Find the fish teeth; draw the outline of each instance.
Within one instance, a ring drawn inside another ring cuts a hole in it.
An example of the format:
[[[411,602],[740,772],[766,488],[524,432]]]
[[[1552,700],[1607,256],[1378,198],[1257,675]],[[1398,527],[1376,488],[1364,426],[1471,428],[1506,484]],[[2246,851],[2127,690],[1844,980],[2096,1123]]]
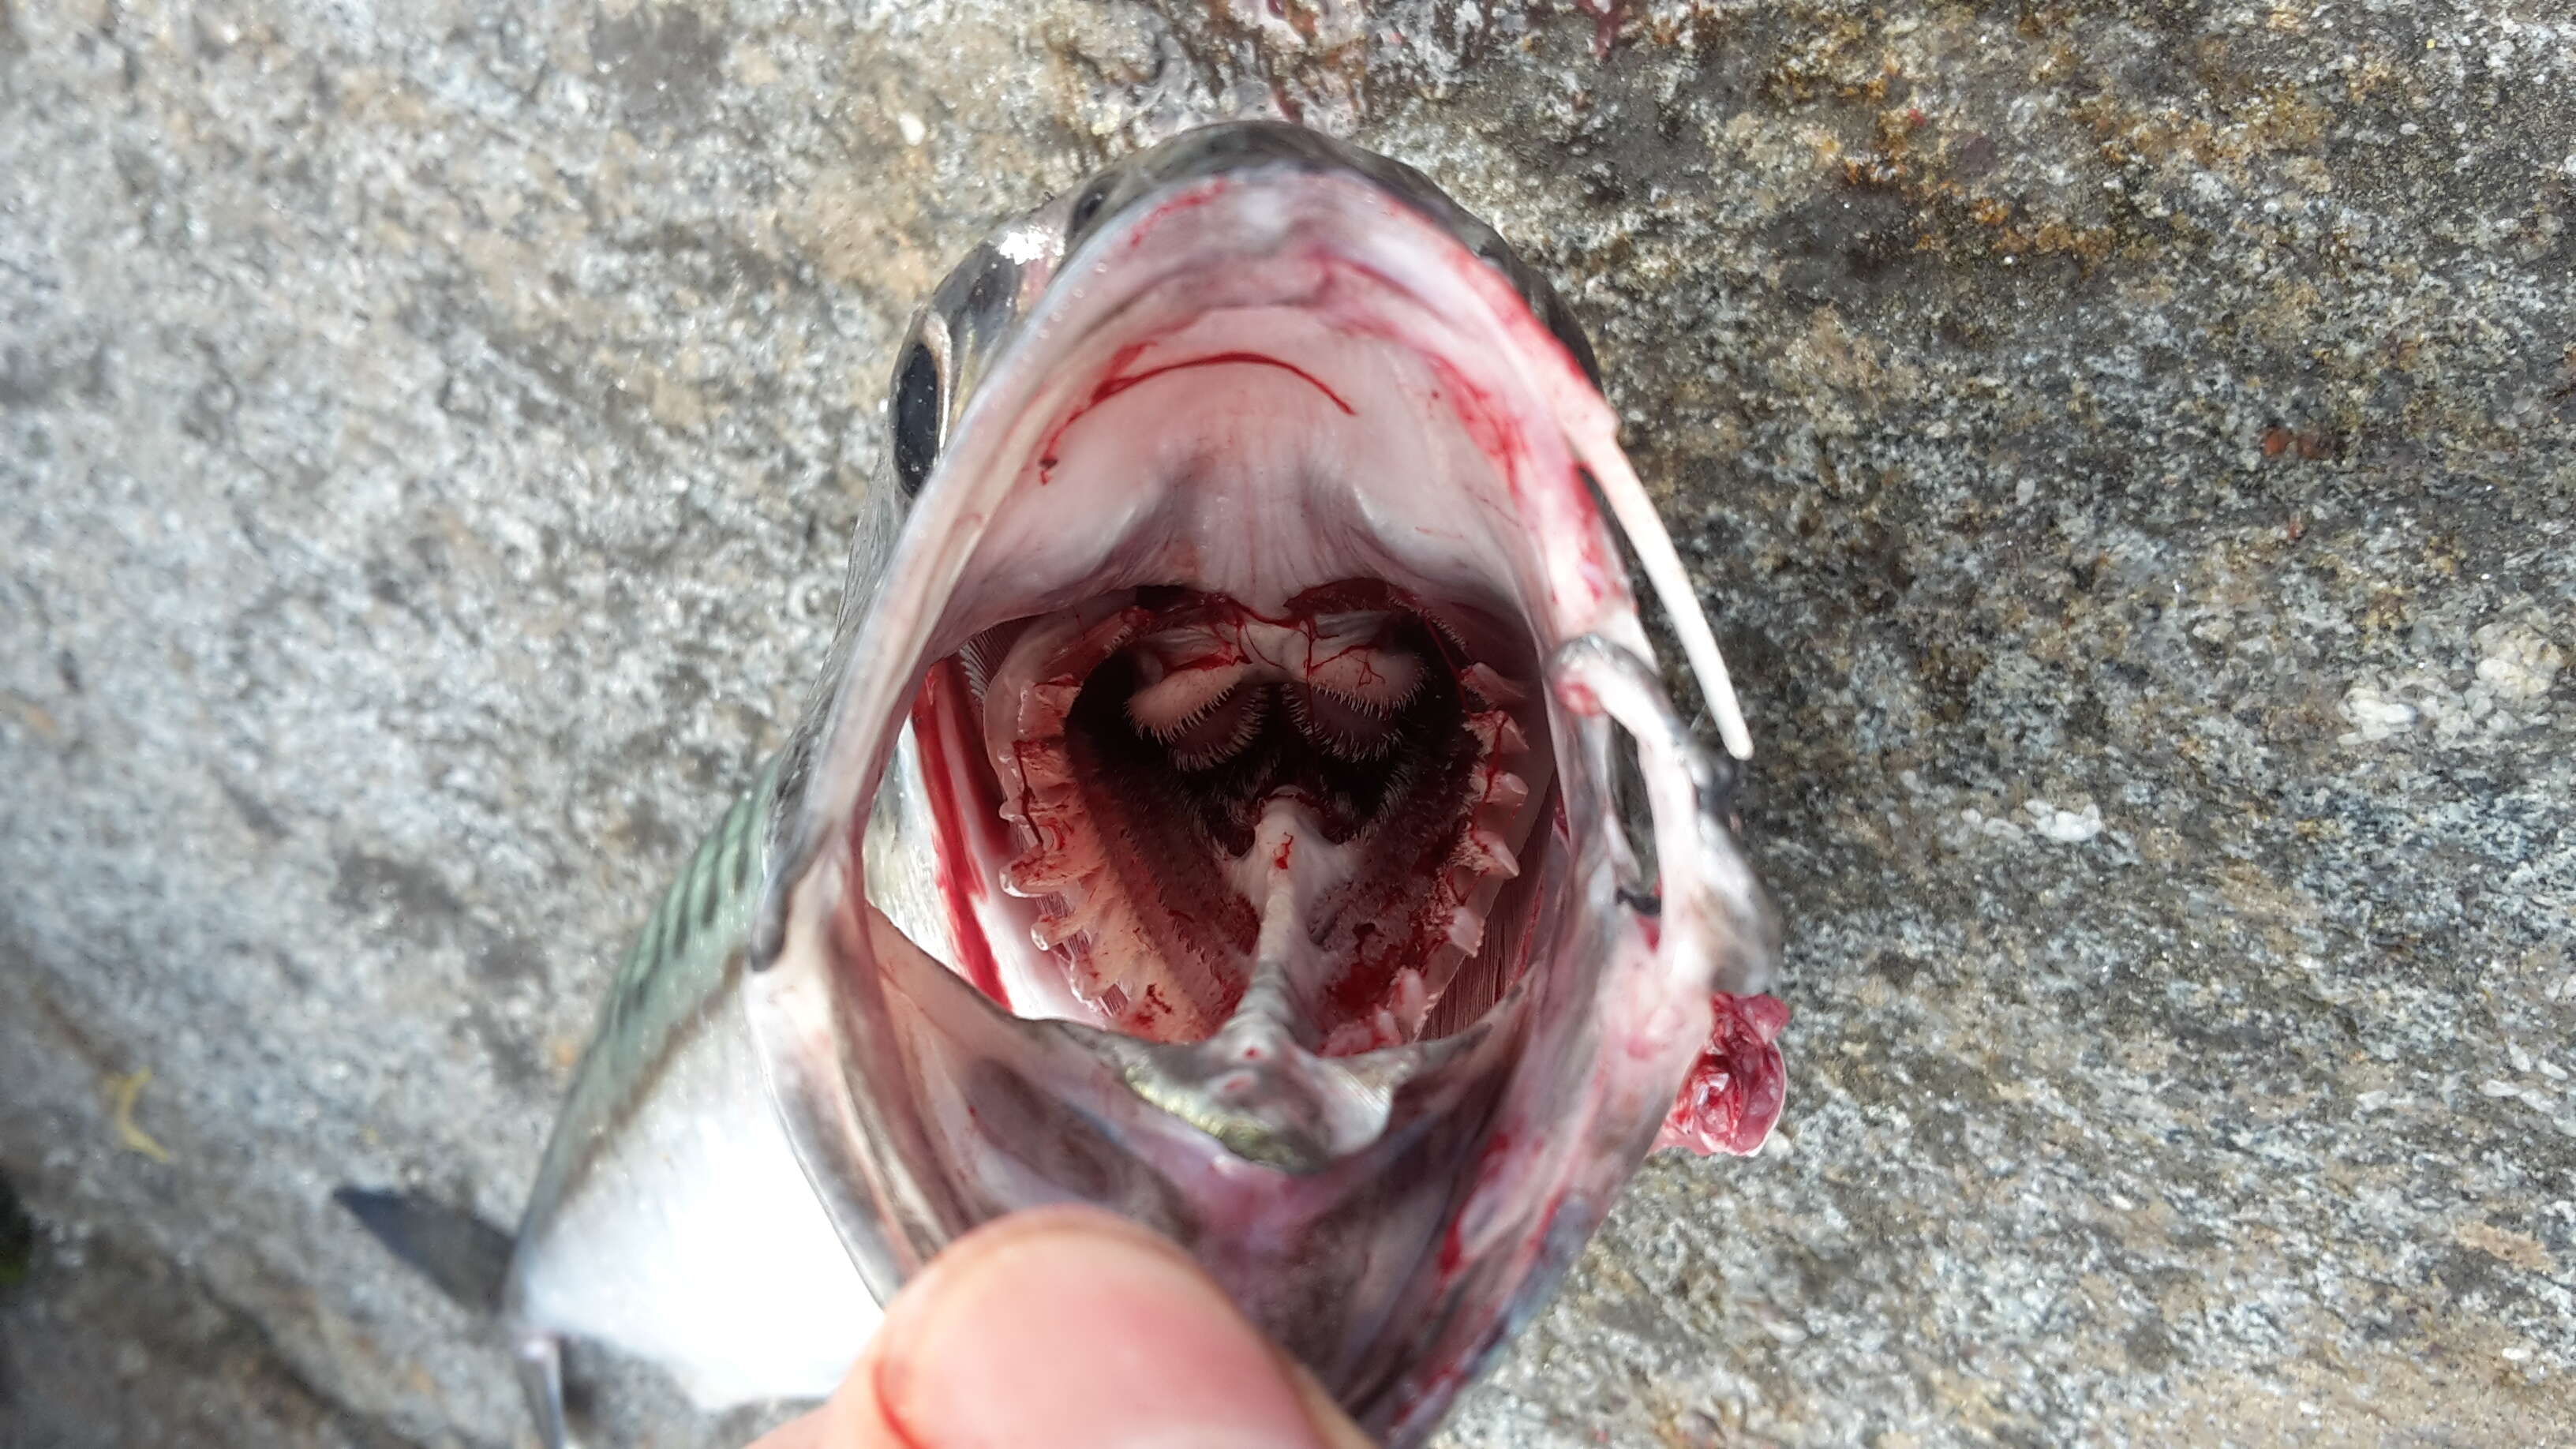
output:
[[[1060,894],[1087,881],[1091,873],[1076,860],[1072,852],[1060,849],[1033,851],[1004,866],[999,881],[1005,891],[1017,897],[1035,899]]]
[[[1081,689],[1081,680],[1058,677],[1034,683],[1027,688],[1022,697],[1018,721],[1020,736],[1024,738],[1040,737],[1050,734],[1060,737],[1063,723],[1078,697]]]
[[[1073,786],[1075,782],[1069,752],[1060,733],[1050,738],[1018,741],[1013,750],[1024,789],[1051,797]]]
[[[1110,892],[1078,891],[1065,896],[1066,905],[1062,910],[1046,912],[1032,925],[1031,938],[1041,950],[1055,950],[1077,937],[1094,931],[1108,911],[1111,901]]]
[[[1078,792],[1069,784],[1061,786],[1026,790],[1020,798],[1017,818],[1036,838],[1036,843],[1048,849],[1059,849],[1087,829],[1087,809]]]
[[[1493,769],[1488,776],[1480,808],[1499,808],[1507,813],[1518,809],[1529,797],[1529,786],[1519,775],[1507,770]]]
[[[1481,699],[1488,706],[1498,708],[1515,704],[1526,698],[1526,691],[1485,663],[1477,662],[1458,673],[1460,687]]]
[[[1042,951],[1053,951],[1063,946],[1080,932],[1080,928],[1064,917],[1042,916],[1032,925],[1030,933],[1033,944]]]
[[[1500,708],[1469,714],[1464,725],[1478,741],[1482,752],[1489,757],[1494,755],[1513,756],[1527,751],[1526,737],[1509,714]]]
[[[1516,878],[1520,868],[1515,854],[1500,835],[1490,830],[1479,827],[1466,831],[1460,840],[1459,859],[1480,875],[1500,875],[1506,878]]]
[[[1469,907],[1462,905],[1455,908],[1451,915],[1447,937],[1449,944],[1464,955],[1472,957],[1481,946],[1485,928],[1484,918]]]

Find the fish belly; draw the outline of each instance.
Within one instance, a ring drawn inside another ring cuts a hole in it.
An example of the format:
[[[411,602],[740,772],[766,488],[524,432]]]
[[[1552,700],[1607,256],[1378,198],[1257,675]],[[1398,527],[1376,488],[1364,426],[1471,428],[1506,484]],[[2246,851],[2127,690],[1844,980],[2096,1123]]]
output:
[[[826,1397],[852,1363],[881,1315],[794,1156],[758,1071],[739,991],[724,990],[688,1025],[663,1060],[660,1080],[637,1101],[627,1122],[612,1125],[586,1170],[543,1218],[524,1229],[511,1277],[509,1315],[522,1335],[562,1335],[597,1340],[666,1368],[700,1407],[712,1410],[752,1401]]]

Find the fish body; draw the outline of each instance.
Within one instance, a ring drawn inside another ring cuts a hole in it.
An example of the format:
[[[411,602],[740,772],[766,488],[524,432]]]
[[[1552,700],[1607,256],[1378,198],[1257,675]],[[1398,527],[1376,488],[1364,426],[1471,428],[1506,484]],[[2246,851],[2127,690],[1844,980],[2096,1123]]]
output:
[[[517,1337],[532,1398],[550,1443],[566,1438],[553,1344],[564,1335],[593,1338],[669,1368],[692,1399],[707,1406],[826,1395],[856,1355],[879,1313],[804,1177],[768,1099],[741,993],[749,924],[767,877],[780,767],[774,762],[728,810],[691,857],[625,957],[558,1118],[518,1235],[498,1306]]]
[[[668,1366],[703,1405],[823,1395],[859,1351],[884,1299],[959,1233],[1017,1208],[1077,1199],[1117,1209],[1174,1237],[1381,1440],[1413,1445],[1570,1264],[1627,1176],[1653,1145],[1750,1152],[1780,1112],[1775,922],[1731,834],[1728,778],[1664,693],[1622,550],[1662,602],[1729,753],[1751,748],[1707,622],[1617,441],[1590,346],[1555,290],[1418,172],[1296,127],[1242,122],[1181,135],[997,230],[928,299],[894,360],[885,466],[857,532],[832,674],[788,745],[701,846],[628,955],[557,1125],[501,1291],[545,1437],[565,1440],[555,1344],[595,1336]]]

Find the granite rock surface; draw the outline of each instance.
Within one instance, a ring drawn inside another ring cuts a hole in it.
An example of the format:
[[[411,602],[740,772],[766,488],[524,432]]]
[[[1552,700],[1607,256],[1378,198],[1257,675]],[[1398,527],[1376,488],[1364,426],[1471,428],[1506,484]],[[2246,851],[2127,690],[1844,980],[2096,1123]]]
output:
[[[1419,164],[1563,279],[1729,649],[1760,741],[1747,820],[1789,923],[1791,1109],[1775,1147],[1747,1162],[1652,1161],[1563,1292],[1456,1414],[1453,1445],[2543,1444],[2576,1435],[2576,122],[2576,21],[2559,2],[1951,4],[1293,1],[424,4],[0,0],[0,1163],[30,1230],[0,1233],[0,1437],[12,1445],[525,1443],[500,1350],[328,1204],[339,1182],[406,1183],[511,1219],[616,952],[668,870],[785,731],[823,658],[846,531],[875,458],[888,344],[926,285],[992,222],[1191,120],[1284,111]],[[614,1443],[738,1444],[751,1421],[701,1422],[648,1373],[592,1365]]]

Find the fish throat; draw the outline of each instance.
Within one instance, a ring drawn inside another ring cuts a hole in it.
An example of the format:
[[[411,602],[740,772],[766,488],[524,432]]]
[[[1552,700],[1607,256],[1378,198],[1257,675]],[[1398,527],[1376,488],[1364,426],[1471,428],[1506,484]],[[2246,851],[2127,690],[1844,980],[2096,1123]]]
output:
[[[967,767],[933,783],[1008,823],[1008,853],[992,873],[1003,893],[1028,905],[1029,975],[1052,969],[1078,1004],[1114,1030],[1158,1042],[1210,1037],[1264,983],[1254,1008],[1274,1015],[1300,1045],[1332,1057],[1448,1034],[1493,1005],[1524,962],[1519,857],[1545,809],[1552,764],[1514,711],[1531,700],[1526,657],[1489,662],[1468,642],[1500,631],[1443,622],[1447,609],[1380,580],[1348,579],[1303,590],[1272,612],[1186,586],[1148,586],[985,631],[929,674],[912,725],[982,746]]]

